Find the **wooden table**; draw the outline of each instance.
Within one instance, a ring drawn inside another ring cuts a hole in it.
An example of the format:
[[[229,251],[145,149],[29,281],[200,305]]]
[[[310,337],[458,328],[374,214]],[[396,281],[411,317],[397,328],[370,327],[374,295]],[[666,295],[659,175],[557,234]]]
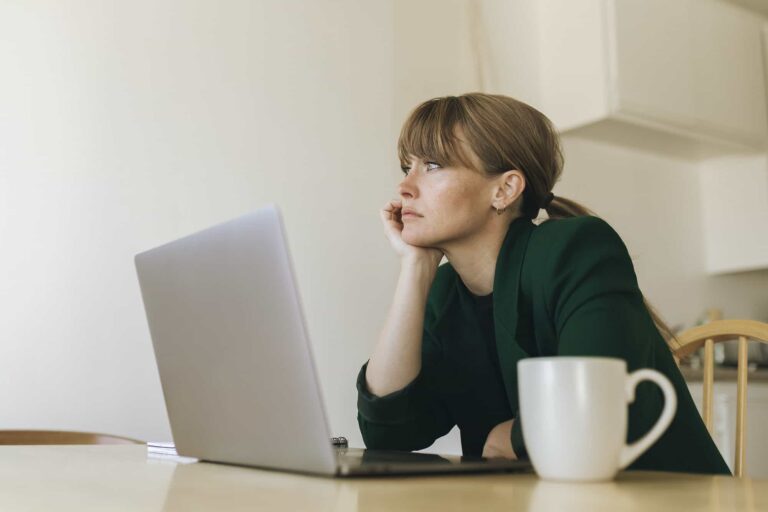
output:
[[[0,510],[16,511],[219,511],[417,511],[595,511],[602,510],[655,512],[689,510],[749,512],[768,509],[768,481],[669,473],[637,472],[622,473],[614,482],[595,484],[572,484],[545,482],[530,474],[465,475],[461,476],[359,479],[331,479],[205,463],[180,464],[170,460],[147,458],[144,446],[1,446],[0,451]]]

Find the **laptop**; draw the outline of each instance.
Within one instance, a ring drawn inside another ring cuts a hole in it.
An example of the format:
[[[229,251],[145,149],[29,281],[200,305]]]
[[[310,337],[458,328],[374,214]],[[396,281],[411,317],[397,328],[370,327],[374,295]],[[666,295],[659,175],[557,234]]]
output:
[[[208,461],[329,476],[505,471],[529,471],[529,462],[333,447],[329,429],[281,215],[277,205],[269,205],[250,213],[138,254],[135,263],[173,438],[178,454]]]

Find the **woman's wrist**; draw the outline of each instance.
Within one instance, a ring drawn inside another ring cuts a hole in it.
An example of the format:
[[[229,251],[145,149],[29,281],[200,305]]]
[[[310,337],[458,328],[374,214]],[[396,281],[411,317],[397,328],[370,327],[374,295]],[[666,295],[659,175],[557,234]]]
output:
[[[512,443],[512,430],[515,422],[513,418],[495,426],[488,435],[484,446],[482,456],[488,458],[502,457],[508,459],[514,460],[518,458]]]
[[[439,261],[435,263],[428,258],[422,257],[406,256],[401,259],[401,274],[406,274],[411,279],[420,282],[428,287],[430,286],[436,274]]]

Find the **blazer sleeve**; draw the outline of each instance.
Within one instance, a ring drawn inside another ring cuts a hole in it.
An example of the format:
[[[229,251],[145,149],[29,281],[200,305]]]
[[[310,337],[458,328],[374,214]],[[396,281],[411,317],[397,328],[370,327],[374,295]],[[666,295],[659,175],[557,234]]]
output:
[[[554,253],[547,274],[548,301],[546,306],[553,321],[557,340],[556,354],[560,355],[617,357],[627,360],[630,371],[647,360],[655,338],[660,336],[653,323],[640,292],[631,259],[622,240],[608,224],[598,218],[590,217],[569,237],[561,250]]]
[[[417,377],[402,389],[381,397],[373,395],[367,388],[366,381],[367,362],[360,370],[357,381],[358,399],[358,423],[366,447],[370,449],[383,449],[413,451],[429,447],[438,438],[448,433],[456,425],[449,411],[436,392],[436,387],[438,379],[437,368],[441,353],[433,337],[425,329],[422,345],[422,368]]]
[[[543,287],[544,306],[555,335],[554,339],[546,340],[539,346],[543,354],[616,357],[627,361],[629,372],[645,364],[653,351],[654,341],[652,337],[660,336],[654,326],[643,300],[630,257],[623,242],[615,231],[604,221],[595,217],[583,217],[574,222],[576,227],[566,232],[552,233],[548,246],[548,253],[536,269],[538,285]],[[512,433],[512,443],[517,456],[526,456],[521,423],[515,420]],[[633,407],[637,412],[649,405],[653,410],[658,406],[654,391],[637,396],[636,402],[650,401],[655,403],[636,403]]]

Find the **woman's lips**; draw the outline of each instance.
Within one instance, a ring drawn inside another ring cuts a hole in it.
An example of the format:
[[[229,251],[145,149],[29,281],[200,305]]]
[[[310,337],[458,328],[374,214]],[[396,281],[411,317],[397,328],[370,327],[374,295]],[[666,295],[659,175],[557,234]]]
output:
[[[410,208],[403,208],[401,212],[401,216],[403,217],[407,216],[411,217],[421,217],[422,215]]]

